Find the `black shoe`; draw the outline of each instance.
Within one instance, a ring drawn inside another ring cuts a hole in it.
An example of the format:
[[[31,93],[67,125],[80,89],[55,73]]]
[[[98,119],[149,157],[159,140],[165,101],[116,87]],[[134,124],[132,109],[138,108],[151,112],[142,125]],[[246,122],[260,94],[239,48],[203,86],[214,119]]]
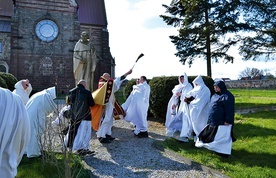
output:
[[[138,134],[138,138],[148,138],[148,132],[146,130],[145,132],[141,132]]]
[[[106,134],[106,138],[110,140],[111,141],[116,139],[110,135]]]
[[[77,149],[77,154],[80,156],[85,156],[86,155],[86,151],[83,149],[79,149],[78,151]]]
[[[88,149],[87,150],[81,149],[79,150],[77,150],[77,154],[80,156],[85,156],[92,155],[96,152],[94,151],[92,151]]]
[[[92,151],[88,149],[86,151],[85,149],[86,155],[90,155],[95,154],[95,151]]]
[[[99,141],[102,143],[111,143],[111,141],[107,138],[99,138]]]

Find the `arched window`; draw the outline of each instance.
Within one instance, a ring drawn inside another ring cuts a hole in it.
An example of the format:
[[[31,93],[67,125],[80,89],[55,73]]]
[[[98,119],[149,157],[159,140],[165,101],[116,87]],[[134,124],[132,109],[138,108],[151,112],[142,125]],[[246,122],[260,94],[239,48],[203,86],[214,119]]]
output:
[[[0,61],[0,72],[3,72],[8,73],[9,72],[9,68],[7,63],[3,61]]]

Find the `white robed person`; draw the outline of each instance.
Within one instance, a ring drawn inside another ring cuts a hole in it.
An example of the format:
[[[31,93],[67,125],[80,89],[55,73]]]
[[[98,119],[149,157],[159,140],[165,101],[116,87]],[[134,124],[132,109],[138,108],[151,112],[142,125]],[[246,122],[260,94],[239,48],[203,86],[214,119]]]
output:
[[[122,107],[124,111],[126,111],[130,105],[131,101],[131,97],[127,97],[127,98],[123,104],[124,107]],[[136,81],[136,84],[132,86],[132,90],[130,94],[129,95],[129,96],[133,94],[138,87],[136,86],[139,85],[140,81],[139,77]]]
[[[125,120],[134,124],[135,125],[134,134],[140,138],[144,138],[148,137],[148,129],[147,116],[149,105],[150,90],[150,86],[147,83],[147,79],[145,76],[141,76],[139,80],[139,84],[134,87],[133,90],[126,101],[126,102],[122,104],[122,108],[124,109],[126,113]]]
[[[56,110],[57,107],[55,102],[53,101],[56,97],[56,92],[55,87],[51,87],[49,88],[44,90],[36,93],[33,95],[31,97],[26,105],[26,108],[30,119],[31,135],[30,141],[27,148],[27,156],[28,158],[33,157],[37,157],[41,155],[41,151],[42,147],[41,138],[45,130],[46,122],[46,116]]]
[[[19,96],[6,89],[0,87],[0,101],[1,105],[0,110],[0,136],[1,134],[0,141],[0,173],[1,177],[6,178],[14,178],[17,174],[17,168],[21,160],[30,138],[30,125],[29,120],[24,104]]]
[[[181,141],[187,141],[187,139],[192,131],[192,127],[190,122],[189,117],[185,117],[182,115],[188,115],[189,111],[188,106],[186,102],[184,102],[184,99],[188,92],[192,90],[193,89],[192,85],[188,82],[188,77],[186,73],[182,74],[184,75],[179,76],[178,81],[179,79],[179,84],[175,86],[173,90],[172,89],[173,95],[169,101],[167,109],[165,127],[166,125],[166,135],[170,137],[173,137]],[[179,103],[180,100],[180,105]]]
[[[210,101],[210,98],[211,94],[209,89],[205,84],[201,76],[199,74],[193,81],[194,88],[189,92],[187,94],[184,100],[189,106],[189,115],[186,116],[190,118],[190,121],[192,125],[193,131],[195,135],[194,140],[195,142],[200,133],[207,123],[208,119],[209,107],[208,105]]]
[[[14,85],[15,90],[14,88],[13,93],[14,93],[20,96],[24,104],[25,105],[26,105],[29,99],[29,96],[32,90],[32,86],[28,79],[23,79],[19,81]]]

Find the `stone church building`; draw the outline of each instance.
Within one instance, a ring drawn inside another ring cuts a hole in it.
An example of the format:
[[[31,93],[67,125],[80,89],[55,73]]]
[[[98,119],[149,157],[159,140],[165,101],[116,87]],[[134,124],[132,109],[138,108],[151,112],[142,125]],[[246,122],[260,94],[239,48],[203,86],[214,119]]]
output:
[[[67,91],[75,86],[73,72],[73,52],[76,42],[80,39],[80,35],[83,30],[88,32],[98,55],[102,59],[99,63],[95,73],[94,88],[97,87],[98,80],[102,73],[107,72],[114,76],[115,61],[110,52],[109,43],[109,35],[107,27],[107,20],[104,0],[0,0],[0,71],[13,74],[19,80],[28,78],[33,86],[33,90],[39,91],[52,86],[56,86],[58,93],[67,93]]]

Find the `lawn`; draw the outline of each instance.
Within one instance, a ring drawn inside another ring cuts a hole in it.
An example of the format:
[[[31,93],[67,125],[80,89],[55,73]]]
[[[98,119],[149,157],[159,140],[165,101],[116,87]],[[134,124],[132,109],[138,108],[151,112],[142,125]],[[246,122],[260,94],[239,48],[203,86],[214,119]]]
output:
[[[248,89],[231,89],[230,91],[234,94],[235,98],[235,102],[236,102],[235,106],[237,109],[254,108],[266,108],[273,105],[276,106],[276,90],[266,90]]]
[[[233,143],[232,154],[229,158],[223,158],[204,148],[196,148],[192,140],[188,143],[181,143],[173,139],[167,139],[163,144],[163,146],[178,153],[183,156],[191,159],[194,161],[214,169],[230,177],[240,178],[241,177],[257,177],[259,178],[276,177],[276,126],[275,122],[276,112],[275,110],[267,110],[266,107],[276,106],[276,94],[275,90],[246,90],[236,89],[231,91],[236,98],[236,109],[256,107],[263,107],[262,111],[240,115],[236,114],[235,119],[234,135],[236,136],[237,141]]]

